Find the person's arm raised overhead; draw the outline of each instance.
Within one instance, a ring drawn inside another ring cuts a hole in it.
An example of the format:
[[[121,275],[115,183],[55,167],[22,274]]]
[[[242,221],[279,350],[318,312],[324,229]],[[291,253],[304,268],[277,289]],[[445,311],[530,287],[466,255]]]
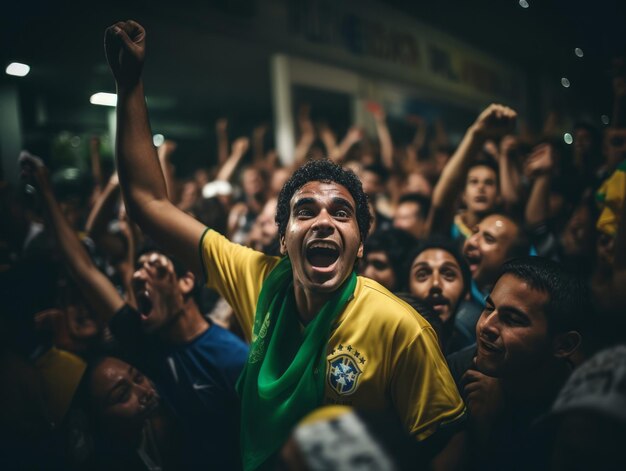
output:
[[[530,228],[535,228],[548,221],[550,214],[550,191],[551,173],[553,166],[554,159],[552,146],[548,144],[542,144],[534,148],[532,152],[524,164],[526,176],[532,180],[532,186],[525,209],[525,219],[526,225]]]
[[[380,104],[371,101],[367,106],[367,110],[373,117],[375,122],[380,148],[381,161],[387,169],[392,169],[393,165],[394,147],[393,142],[386,119],[386,114],[383,108]]]
[[[511,133],[515,124],[517,114],[513,109],[497,104],[492,104],[481,113],[473,124],[469,127],[457,149],[443,170],[440,178],[434,189],[428,220],[429,233],[436,232],[446,232],[445,227],[449,226],[453,219],[454,204],[459,194],[459,189],[463,188],[469,165],[481,149],[487,139],[499,137]]]
[[[55,237],[57,246],[65,264],[86,299],[104,322],[108,322],[113,315],[124,305],[124,301],[114,286],[109,280],[95,265],[75,232],[66,219],[54,195],[48,176],[48,170],[39,158],[23,152],[20,158],[22,177],[37,189],[44,213],[45,220]]]
[[[500,143],[497,159],[498,163],[500,192],[506,210],[510,212],[519,205],[521,198],[521,183],[520,172],[516,161],[517,151],[517,138],[511,134],[503,137]]]
[[[240,137],[233,142],[231,153],[226,160],[221,166],[214,180],[230,181],[237,167],[248,150],[249,146],[249,139],[246,137]]]
[[[105,49],[108,62],[116,81],[117,89],[117,111],[116,156],[119,177],[128,212],[134,221],[166,250],[178,257],[195,273],[201,273],[201,263],[198,253],[198,245],[205,228],[201,223],[177,208],[169,201],[166,186],[152,138],[148,117],[141,74],[146,50],[146,34],[144,28],[134,21],[117,22],[105,31]]]

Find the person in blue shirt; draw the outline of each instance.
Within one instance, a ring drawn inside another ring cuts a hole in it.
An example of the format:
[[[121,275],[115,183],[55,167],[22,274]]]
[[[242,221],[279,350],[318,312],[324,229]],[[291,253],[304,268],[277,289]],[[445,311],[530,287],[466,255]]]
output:
[[[154,382],[160,395],[178,418],[185,433],[185,447],[188,451],[183,454],[186,467],[214,466],[218,469],[237,469],[240,465],[238,446],[239,401],[234,387],[248,356],[248,346],[232,333],[210,322],[203,316],[196,298],[198,292],[195,275],[176,260],[156,248],[148,248],[138,257],[132,285],[138,308],[127,303],[107,277],[94,264],[72,228],[65,219],[52,191],[46,168],[41,160],[32,158],[23,163],[24,175],[36,189],[41,197],[46,218],[54,232],[64,261],[77,284],[100,320],[107,325],[124,349],[133,366],[146,373]]]

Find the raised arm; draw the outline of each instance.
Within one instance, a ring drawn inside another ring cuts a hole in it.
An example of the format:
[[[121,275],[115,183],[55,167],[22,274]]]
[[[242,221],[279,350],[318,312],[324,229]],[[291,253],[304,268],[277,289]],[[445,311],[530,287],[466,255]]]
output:
[[[145,54],[145,31],[142,26],[133,21],[116,23],[105,31],[105,49],[108,62],[116,81],[118,98],[117,108],[116,158],[119,177],[128,212],[132,220],[136,221],[145,233],[149,235],[165,249],[181,259],[195,273],[201,273],[201,261],[198,255],[198,243],[205,228],[201,223],[177,208],[169,201],[165,181],[152,140],[141,75]]]
[[[214,180],[230,181],[230,180],[241,160],[249,148],[249,139],[246,137],[240,137],[233,142],[231,153],[220,168]]]
[[[498,154],[499,180],[500,184],[500,194],[507,210],[510,210],[515,207],[520,203],[520,174],[516,159],[516,149],[517,141],[516,136],[508,135],[503,137],[500,146]]]
[[[89,145],[92,176],[94,184],[93,195],[92,194],[93,199],[98,198],[102,189],[103,181],[103,177],[101,168],[100,139],[96,136],[92,136]]]
[[[548,219],[550,214],[550,207],[549,203],[551,172],[553,165],[553,151],[551,146],[547,144],[542,144],[535,147],[525,163],[525,175],[533,181],[532,186],[525,210],[525,222],[528,227],[533,228],[545,223]]]
[[[48,172],[41,160],[23,153],[20,159],[23,177],[36,188],[41,198],[42,207],[47,224],[54,233],[57,245],[63,259],[73,278],[92,307],[97,313],[100,319],[106,322],[124,305],[124,301],[114,286],[109,280],[95,265],[77,235],[64,216],[53,193],[48,177]]]
[[[381,159],[384,166],[389,169],[393,169],[393,153],[394,151],[393,142],[386,120],[386,115],[384,110],[380,104],[372,102],[367,105],[367,109],[373,117],[375,122],[380,148]]]
[[[228,127],[228,119],[223,117],[224,118],[219,118],[216,122],[217,153],[218,157],[218,164],[221,165],[225,162],[229,154]]]
[[[481,149],[487,139],[501,136],[512,131],[517,116],[515,111],[503,105],[492,104],[481,113],[473,124],[469,127],[457,149],[443,170],[439,180],[433,191],[432,202],[428,220],[430,232],[439,231],[445,231],[445,227],[453,220],[454,203],[460,191],[463,187],[469,165]]]
[[[88,217],[85,229],[89,236],[95,241],[106,234],[107,226],[119,195],[119,180],[116,172],[114,172],[96,201]]]
[[[342,163],[346,155],[351,148],[355,144],[363,139],[363,133],[362,129],[356,126],[352,126],[348,131],[343,139],[335,149],[335,151],[328,157],[334,162],[340,164]]]
[[[310,117],[310,105],[301,105],[298,114],[298,123],[300,131],[300,137],[294,151],[294,163],[299,166],[305,162],[308,151],[315,140],[315,129]]]

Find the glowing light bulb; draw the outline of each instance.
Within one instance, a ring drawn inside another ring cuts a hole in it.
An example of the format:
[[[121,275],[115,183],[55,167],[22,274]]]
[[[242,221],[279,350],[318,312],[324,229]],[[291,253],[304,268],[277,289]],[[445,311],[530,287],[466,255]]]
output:
[[[566,133],[563,135],[563,139],[566,144],[571,145],[573,142],[573,138],[571,134],[570,133]]]
[[[6,74],[12,76],[23,77],[28,74],[30,70],[30,66],[22,63],[13,62],[8,65],[5,70]]]
[[[117,96],[113,93],[99,92],[94,94],[90,98],[90,103],[95,105],[108,106],[115,107],[117,102]]]

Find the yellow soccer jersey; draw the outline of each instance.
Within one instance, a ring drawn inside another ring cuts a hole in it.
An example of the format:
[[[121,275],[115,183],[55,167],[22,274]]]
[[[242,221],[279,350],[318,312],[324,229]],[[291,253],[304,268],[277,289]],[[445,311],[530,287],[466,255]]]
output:
[[[440,424],[454,421],[463,415],[464,406],[439,348],[436,336],[430,324],[409,306],[373,280],[358,276],[353,298],[334,322],[327,348],[327,363],[325,375],[325,403],[330,404],[342,404],[369,410],[393,410],[404,422],[407,429],[420,441],[432,434]],[[233,308],[246,337],[250,341],[256,304],[264,280],[279,260],[231,242],[214,231],[208,230],[201,240],[200,248],[208,287],[216,289]]]

